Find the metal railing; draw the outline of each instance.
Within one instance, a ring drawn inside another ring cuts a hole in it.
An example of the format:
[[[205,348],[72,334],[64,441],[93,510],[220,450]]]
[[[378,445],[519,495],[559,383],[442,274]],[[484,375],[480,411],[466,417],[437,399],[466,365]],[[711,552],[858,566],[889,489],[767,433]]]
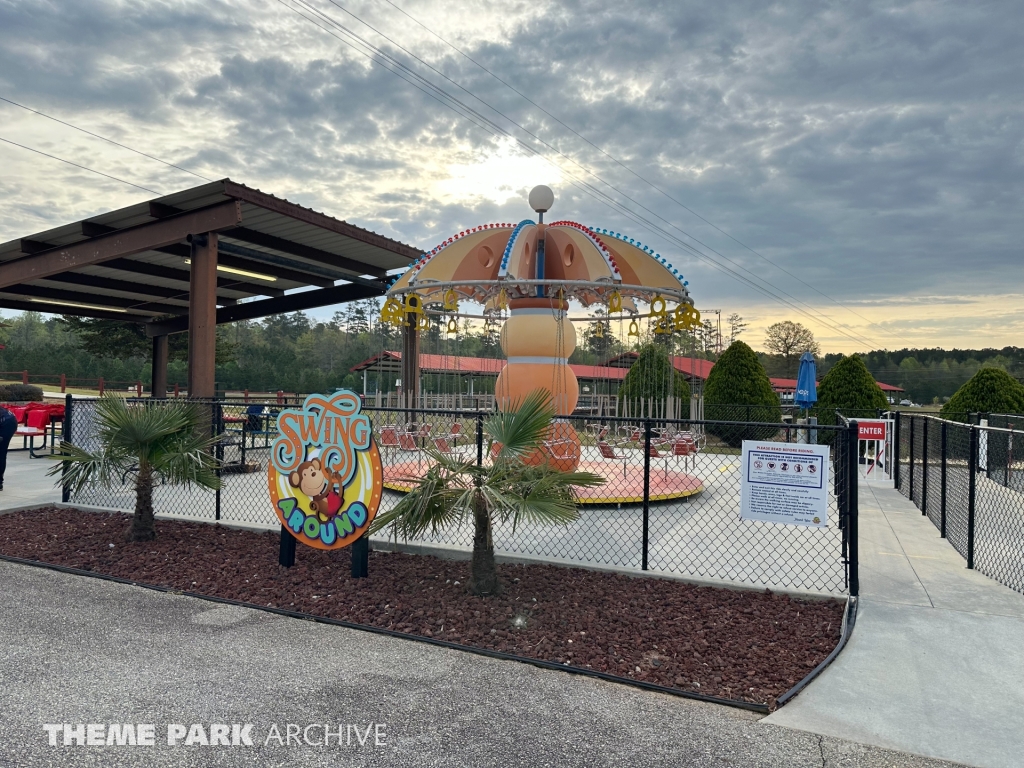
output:
[[[1015,424],[1024,424],[1024,416],[973,414],[982,425],[900,413],[896,415],[896,443],[899,457],[894,480],[899,491],[913,502],[966,561],[968,568],[976,569],[1013,590],[1024,592],[1024,433],[1013,428]],[[992,426],[993,421],[1008,426]]]
[[[856,595],[858,590],[856,545],[857,469],[856,429],[847,423],[819,428],[819,435],[831,437],[827,527],[817,528],[740,519],[741,454],[736,436],[778,443],[793,439],[795,430],[779,423],[569,417],[561,420],[573,426],[580,439],[580,446],[555,440],[544,449],[557,458],[576,451],[580,469],[597,472],[607,479],[599,489],[580,489],[579,519],[563,526],[526,524],[494,527],[495,547],[499,554],[577,565],[606,566],[769,587]],[[187,519],[212,520],[274,530],[281,528],[267,493],[267,463],[276,432],[277,403],[268,403],[265,410],[237,401],[208,401],[212,427],[222,438],[216,449],[223,485],[219,492],[160,484],[153,493],[156,513]],[[430,459],[427,447],[483,464],[490,459],[483,429],[486,412],[367,408],[383,460],[385,490],[380,509],[393,507],[408,484],[402,480],[424,471]],[[128,510],[134,508],[134,490],[130,477],[116,488],[91,487],[73,496],[65,490],[65,501]],[[70,441],[89,450],[99,446],[93,417],[96,401],[75,401],[68,413],[67,434]],[[414,543],[469,551],[472,545],[472,521],[422,537]]]

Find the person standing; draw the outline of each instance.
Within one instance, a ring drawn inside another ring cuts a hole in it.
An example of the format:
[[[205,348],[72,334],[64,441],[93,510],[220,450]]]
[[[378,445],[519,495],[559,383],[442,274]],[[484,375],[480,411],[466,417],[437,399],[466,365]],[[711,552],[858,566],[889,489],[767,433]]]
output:
[[[17,428],[18,423],[16,417],[10,411],[5,408],[0,407],[0,491],[3,490],[4,477],[6,469],[8,448]]]

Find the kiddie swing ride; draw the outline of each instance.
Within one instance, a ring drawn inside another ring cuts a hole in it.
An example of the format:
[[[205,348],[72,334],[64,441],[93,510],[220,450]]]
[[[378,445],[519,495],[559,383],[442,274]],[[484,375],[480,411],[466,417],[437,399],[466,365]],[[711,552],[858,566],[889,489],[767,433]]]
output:
[[[553,205],[554,195],[547,186],[537,186],[529,194],[529,204],[539,216],[516,223],[485,224],[457,233],[426,253],[390,285],[380,319],[407,334],[432,335],[442,356],[434,356],[436,368],[450,370],[458,388],[460,319],[482,320],[492,327],[501,321],[500,344],[506,359],[493,361],[495,371],[500,370],[494,385],[495,407],[506,412],[535,390],[546,390],[559,417],[552,423],[538,460],[567,471],[579,469],[606,476],[606,485],[579,490],[581,504],[635,503],[644,500],[644,440],[637,425],[587,424],[583,440],[571,422],[580,395],[577,377],[567,361],[577,346],[577,333],[569,314],[570,300],[585,308],[602,308],[608,318],[618,318],[620,327],[628,323],[627,341],[640,338],[643,320],[651,337],[672,346],[673,338],[699,327],[700,320],[682,275],[652,249],[617,232],[565,220],[544,223],[544,215]],[[408,425],[378,424],[376,439],[385,454],[384,487],[398,491],[409,490],[409,479],[423,475],[430,460],[420,450],[429,440],[441,452],[461,451],[476,456],[476,442],[458,426],[448,435],[431,434],[429,423]],[[659,428],[650,449],[650,500],[682,498],[704,491],[702,480],[680,469],[698,449],[691,432]],[[630,415],[668,419],[689,418],[689,405],[673,398],[673,371],[670,365],[664,381],[648,382],[645,391],[666,393],[639,405],[641,412]],[[606,319],[591,326],[599,337],[610,324]],[[476,315],[463,309],[464,303],[483,308]],[[606,368],[607,373],[622,376],[622,369]]]

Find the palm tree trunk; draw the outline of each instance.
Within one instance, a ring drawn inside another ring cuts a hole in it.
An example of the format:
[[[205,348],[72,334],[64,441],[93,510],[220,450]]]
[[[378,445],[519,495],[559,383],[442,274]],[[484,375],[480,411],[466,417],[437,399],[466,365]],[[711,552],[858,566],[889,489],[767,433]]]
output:
[[[482,495],[477,494],[474,503],[474,520],[475,526],[469,586],[471,592],[478,595],[491,595],[499,593],[501,588],[496,569],[491,527],[491,519]]]
[[[147,467],[140,467],[136,480],[136,498],[135,513],[133,517],[133,523],[129,535],[130,541],[149,541],[156,538],[156,534],[154,522],[153,497],[153,477],[152,470]]]

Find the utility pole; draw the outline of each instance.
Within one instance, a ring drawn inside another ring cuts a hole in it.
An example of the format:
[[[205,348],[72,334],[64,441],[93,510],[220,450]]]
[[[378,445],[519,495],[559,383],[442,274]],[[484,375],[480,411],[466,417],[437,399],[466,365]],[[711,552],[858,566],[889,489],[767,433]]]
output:
[[[702,316],[708,314],[715,313],[717,317],[717,327],[715,345],[714,343],[715,354],[718,355],[722,354],[723,349],[721,325],[721,309],[708,309],[706,310],[698,310]]]

